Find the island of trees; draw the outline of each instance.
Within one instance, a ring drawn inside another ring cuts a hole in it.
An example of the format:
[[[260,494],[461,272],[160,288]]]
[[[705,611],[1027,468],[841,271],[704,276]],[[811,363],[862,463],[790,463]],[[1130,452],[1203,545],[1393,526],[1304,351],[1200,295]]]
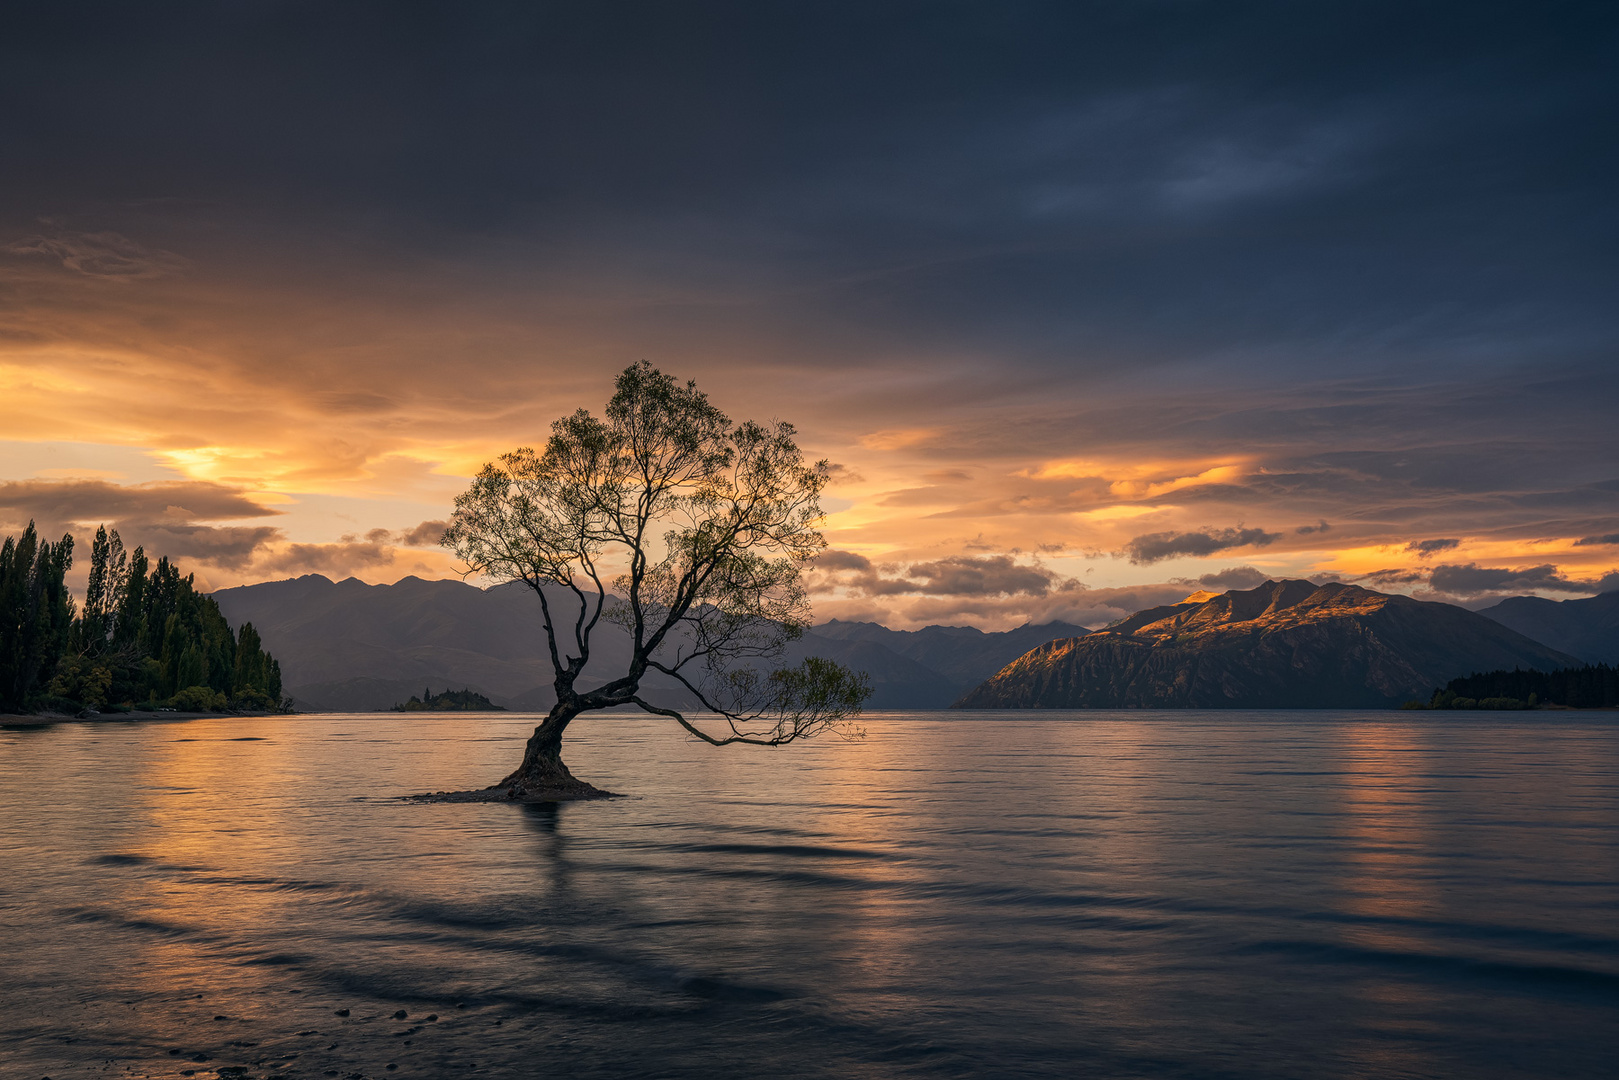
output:
[[[413,695],[407,702],[393,705],[392,711],[408,712],[423,711],[439,712],[460,711],[507,711],[502,707],[494,704],[482,694],[465,689],[458,691],[447,690],[435,695],[427,687],[420,697]]]
[[[76,604],[64,581],[73,564],[74,540],[70,534],[55,542],[40,538],[32,521],[19,537],[7,536],[0,548],[0,712],[71,712],[169,708],[181,711],[265,711],[285,709],[279,664],[262,647],[260,637],[250,623],[234,634],[212,598],[195,591],[193,575],[184,575],[164,556],[152,565],[141,546],[127,553],[117,531],[99,527],[92,545],[89,573],[83,607]]]
[[[1452,680],[1444,687],[1435,690],[1428,702],[1406,702],[1405,709],[1517,710],[1548,706],[1574,708],[1619,708],[1619,669],[1603,663],[1549,671],[1515,669],[1477,673]]]

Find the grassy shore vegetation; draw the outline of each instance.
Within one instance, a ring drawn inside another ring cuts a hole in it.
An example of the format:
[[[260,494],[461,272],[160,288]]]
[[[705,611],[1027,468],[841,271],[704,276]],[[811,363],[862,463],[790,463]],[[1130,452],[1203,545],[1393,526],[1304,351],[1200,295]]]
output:
[[[1498,710],[1529,709],[1545,706],[1576,708],[1619,708],[1619,669],[1605,664],[1566,668],[1550,672],[1517,669],[1477,673],[1450,681],[1444,688],[1436,689],[1428,702],[1411,701],[1404,704],[1404,709],[1475,709]]]
[[[410,712],[415,711],[507,711],[502,707],[494,704],[482,694],[465,689],[461,691],[446,690],[438,694],[433,693],[426,687],[421,697],[413,696],[406,702],[394,705],[392,711]]]
[[[40,538],[32,521],[19,538],[8,536],[0,547],[0,712],[78,711],[126,711],[137,708],[171,708],[182,711],[283,710],[281,672],[250,623],[234,634],[212,598],[196,592],[192,575],[183,576],[166,557],[152,565],[141,547],[128,554],[116,530],[97,529],[84,602],[78,609],[64,581],[73,564],[74,539],[68,534],[55,543]]]

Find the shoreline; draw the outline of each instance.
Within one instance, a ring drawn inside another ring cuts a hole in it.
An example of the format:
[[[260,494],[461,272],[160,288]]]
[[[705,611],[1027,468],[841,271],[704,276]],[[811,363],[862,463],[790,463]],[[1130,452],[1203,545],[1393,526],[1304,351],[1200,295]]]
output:
[[[30,714],[0,714],[0,728],[18,728],[45,727],[63,723],[135,723],[163,720],[230,719],[299,715],[279,712],[241,712],[219,711],[186,712],[182,711],[147,711],[135,710],[130,712],[100,713],[93,716],[50,712]]]

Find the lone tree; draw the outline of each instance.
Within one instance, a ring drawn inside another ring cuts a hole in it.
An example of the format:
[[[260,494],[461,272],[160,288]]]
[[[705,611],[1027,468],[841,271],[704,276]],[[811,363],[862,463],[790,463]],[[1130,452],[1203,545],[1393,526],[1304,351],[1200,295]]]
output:
[[[778,746],[830,730],[856,735],[851,725],[871,691],[866,678],[825,659],[809,658],[796,667],[773,667],[808,624],[809,606],[801,578],[805,563],[823,548],[818,497],[828,478],[827,463],[805,464],[789,423],[733,423],[688,381],[684,386],[642,360],[620,374],[603,419],[582,410],[556,421],[543,454],[523,447],[486,466],[460,497],[442,541],[474,572],[499,581],[522,581],[539,597],[557,702],[528,740],[521,765],[490,792],[529,800],[602,794],[572,775],[562,761],[563,732],[580,713],[628,705],[672,719],[694,736],[717,747],[733,743]],[[604,682],[581,689],[594,638],[605,619],[629,636],[629,659]],[[684,688],[704,716],[657,702],[643,684],[655,672],[666,690]]]

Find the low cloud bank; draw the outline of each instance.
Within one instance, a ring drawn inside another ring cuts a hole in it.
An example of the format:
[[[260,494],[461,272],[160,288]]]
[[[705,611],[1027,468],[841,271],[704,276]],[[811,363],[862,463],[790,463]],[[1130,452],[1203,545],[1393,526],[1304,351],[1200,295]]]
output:
[[[1426,598],[1459,603],[1529,593],[1547,592],[1574,595],[1592,595],[1619,589],[1619,571],[1611,571],[1599,577],[1583,578],[1569,576],[1551,563],[1515,568],[1481,566],[1475,563],[1437,565],[1432,568],[1392,568],[1359,575],[1355,580],[1374,588],[1383,589],[1400,586],[1420,586],[1418,595]]]
[[[1415,553],[1421,559],[1430,558],[1437,553],[1458,548],[1461,542],[1459,538],[1439,538],[1421,541],[1415,541],[1407,544],[1405,550]]]
[[[1249,546],[1266,546],[1281,538],[1282,534],[1266,532],[1262,529],[1237,527],[1220,530],[1206,529],[1183,532],[1156,532],[1135,537],[1126,544],[1122,552],[1134,565],[1150,564],[1181,556],[1203,557],[1234,548]]]
[[[1253,566],[1244,565],[1201,575],[1195,579],[1195,584],[1208,589],[1227,591],[1235,589],[1251,589],[1274,577]],[[1187,584],[1194,583],[1188,579]]]
[[[917,594],[970,597],[1007,596],[1043,597],[1055,589],[1071,587],[1071,579],[1064,579],[1037,563],[1019,564],[1012,555],[958,556],[914,564],[901,570],[896,564],[877,565],[862,554],[831,549],[817,558],[814,567],[819,577],[812,590],[825,593],[839,588],[853,595],[869,597]]]
[[[205,584],[209,579],[252,580],[317,573],[340,578],[391,567],[401,571],[439,573],[448,567],[419,561],[425,554],[405,555],[398,548],[434,547],[447,523],[427,520],[408,530],[375,529],[363,536],[346,536],[336,543],[291,542],[281,528],[270,524],[238,524],[242,521],[280,516],[281,512],[256,502],[247,490],[205,481],[180,481],[122,485],[98,479],[0,481],[0,534],[16,534],[32,519],[45,536],[73,535],[85,546],[99,524],[118,530],[128,548],[143,547],[151,557],[167,556],[188,571],[196,570]],[[75,568],[75,577],[83,574],[86,564]]]

